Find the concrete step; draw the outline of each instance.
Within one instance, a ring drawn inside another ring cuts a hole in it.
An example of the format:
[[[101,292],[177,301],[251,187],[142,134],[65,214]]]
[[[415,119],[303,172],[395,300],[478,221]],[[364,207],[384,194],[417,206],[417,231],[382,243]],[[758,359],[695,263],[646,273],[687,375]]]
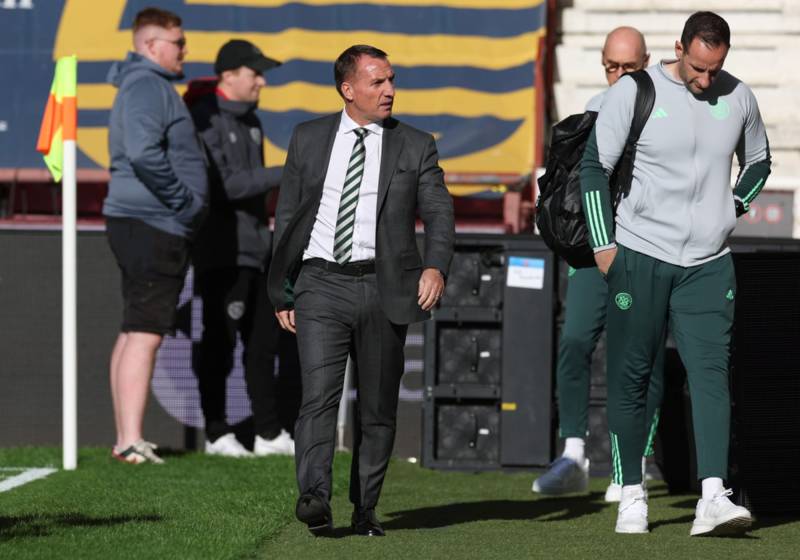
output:
[[[687,16],[700,8],[696,0],[572,0],[571,5],[575,8],[593,12],[616,11],[635,11],[656,10],[666,12],[672,12],[676,11],[685,12]],[[793,1],[789,0],[705,0],[702,4],[702,9],[718,12],[756,11],[763,12],[781,12]]]
[[[653,32],[662,32],[675,29],[675,34],[679,35],[689,14],[685,12],[666,12],[632,11],[628,10],[595,12],[574,8],[565,8],[561,14],[561,31],[571,33],[597,33],[599,29],[607,31],[621,25],[630,25],[637,28],[646,34]],[[720,11],[720,15],[725,18],[732,30],[733,39],[746,34],[788,34],[797,33],[800,28],[800,13],[767,12],[758,10],[740,12]]]
[[[732,39],[732,52],[742,49],[757,50],[769,50],[789,48],[800,48],[800,29],[795,33],[752,34],[746,34],[738,35],[734,32]],[[572,32],[568,30],[559,37],[559,44],[572,47],[580,47],[599,51],[602,47],[607,33],[616,26],[629,24],[623,17],[613,26],[609,28],[596,28],[589,32]],[[673,30],[665,30],[653,31],[646,33],[646,40],[649,50],[662,49],[672,51],[676,40],[679,40],[682,27]]]

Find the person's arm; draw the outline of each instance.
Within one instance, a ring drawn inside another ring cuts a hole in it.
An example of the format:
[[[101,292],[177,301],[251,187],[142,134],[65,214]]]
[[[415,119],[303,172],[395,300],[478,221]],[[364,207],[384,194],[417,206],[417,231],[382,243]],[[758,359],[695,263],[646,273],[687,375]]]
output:
[[[277,205],[275,212],[275,227],[273,245],[273,249],[277,248],[287,227],[299,205],[301,197],[301,187],[300,164],[298,160],[298,133],[296,127],[291,138],[281,179]]]
[[[636,83],[630,78],[623,77],[606,93],[594,127],[587,142],[581,162],[580,177],[583,209],[589,231],[589,239],[598,267],[604,275],[607,271],[616,254],[616,248],[609,182],[609,178],[624,149],[630,129],[636,92]]]
[[[765,129],[755,97],[748,88],[745,100],[746,106],[746,112],[745,123],[740,140],[737,146],[736,154],[739,165],[739,172],[734,191],[734,197],[736,204],[737,217],[749,211],[750,204],[762,190],[771,170],[771,158],[768,141]]]
[[[275,213],[275,229],[273,243],[273,253],[277,250],[289,224],[296,211],[301,199],[301,180],[298,150],[298,133],[295,127],[290,143],[280,185],[278,200]],[[288,277],[283,282],[283,300],[276,305],[276,315],[282,328],[291,332],[295,332],[294,317],[294,299],[293,286]]]
[[[262,194],[278,186],[273,173],[263,166],[251,168],[244,168],[235,165],[226,157],[224,144],[225,140],[225,132],[222,128],[219,115],[206,116],[193,113],[203,143],[220,177],[226,196],[230,200],[241,200]],[[241,144],[234,145],[233,149],[247,150],[248,146]]]
[[[424,149],[418,174],[418,186],[417,195],[419,214],[423,222],[425,231],[425,256],[424,269],[419,282],[418,295],[418,303],[422,309],[426,311],[431,308],[442,295],[453,252],[455,238],[454,215],[452,198],[444,182],[444,174],[438,163],[438,154],[433,136],[429,138]]]
[[[175,212],[179,212],[192,204],[193,196],[191,189],[178,178],[174,171],[163,147],[165,132],[168,125],[166,113],[166,100],[162,89],[155,79],[143,78],[133,83],[126,93],[125,110],[122,117],[125,152],[136,176],[164,205]]]

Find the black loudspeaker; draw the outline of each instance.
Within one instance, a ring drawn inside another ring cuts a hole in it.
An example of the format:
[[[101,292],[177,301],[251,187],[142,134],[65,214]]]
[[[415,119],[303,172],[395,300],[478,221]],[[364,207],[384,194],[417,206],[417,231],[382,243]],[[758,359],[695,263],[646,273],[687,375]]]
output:
[[[440,358],[438,372],[438,384],[460,384],[469,383],[485,385],[499,385],[501,370],[502,331],[499,324],[470,325],[474,328],[463,328],[456,324],[442,325],[438,335],[438,354]]]
[[[439,460],[461,462],[498,464],[500,445],[500,415],[497,406],[463,403],[442,405],[437,407],[436,417],[438,429],[436,442],[437,456]]]
[[[553,256],[538,237],[527,236],[459,235],[445,293],[432,319],[425,324],[425,346],[422,462],[425,467],[464,470],[476,470],[546,465],[552,457],[552,372],[553,308],[556,275]]]
[[[758,514],[783,514],[800,512],[800,372],[800,254],[796,243],[792,252],[747,252],[734,254],[737,278],[736,315],[731,368],[731,384],[733,401],[731,471],[734,484],[740,491],[740,502]]]
[[[505,273],[504,253],[502,247],[478,246],[462,251],[455,251],[448,276],[447,289],[441,300],[441,306],[454,308],[465,307],[502,308]]]

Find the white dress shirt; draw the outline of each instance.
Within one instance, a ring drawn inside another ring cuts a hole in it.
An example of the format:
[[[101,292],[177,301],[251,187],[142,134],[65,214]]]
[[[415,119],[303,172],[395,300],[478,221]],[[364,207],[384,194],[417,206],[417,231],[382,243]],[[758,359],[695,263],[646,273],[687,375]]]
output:
[[[333,253],[334,239],[340,199],[351,154],[357,137],[354,130],[361,127],[351,119],[343,109],[339,127],[336,134],[324,183],[322,197],[309,242],[302,259],[320,258],[335,263]],[[375,247],[378,187],[381,157],[383,127],[377,123],[371,123],[363,127],[368,131],[364,140],[366,153],[355,216],[352,251],[350,261],[375,260]]]

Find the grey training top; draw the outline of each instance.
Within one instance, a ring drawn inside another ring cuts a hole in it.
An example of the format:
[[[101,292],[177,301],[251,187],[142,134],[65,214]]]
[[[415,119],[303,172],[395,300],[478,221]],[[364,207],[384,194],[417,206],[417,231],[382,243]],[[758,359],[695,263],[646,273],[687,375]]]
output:
[[[599,93],[593,96],[587,103],[585,107],[585,111],[590,111],[599,112],[603,102],[607,90],[604,90]]]
[[[656,96],[653,109],[638,141],[631,194],[620,203],[616,217],[616,236],[612,226],[608,177],[621,155],[630,129],[636,92],[635,80],[624,76],[607,91],[593,131],[585,149],[581,171],[581,184],[592,246],[598,251],[614,246],[615,240],[626,247],[672,264],[687,267],[708,262],[729,252],[726,242],[736,223],[735,196],[741,200],[745,209],[762,188],[770,169],[768,141],[755,97],[746,84],[722,70],[709,90],[700,95],[692,94],[682,82],[674,79],[663,61],[647,70],[654,82]],[[734,191],[730,187],[732,157],[735,152],[741,171]]]

